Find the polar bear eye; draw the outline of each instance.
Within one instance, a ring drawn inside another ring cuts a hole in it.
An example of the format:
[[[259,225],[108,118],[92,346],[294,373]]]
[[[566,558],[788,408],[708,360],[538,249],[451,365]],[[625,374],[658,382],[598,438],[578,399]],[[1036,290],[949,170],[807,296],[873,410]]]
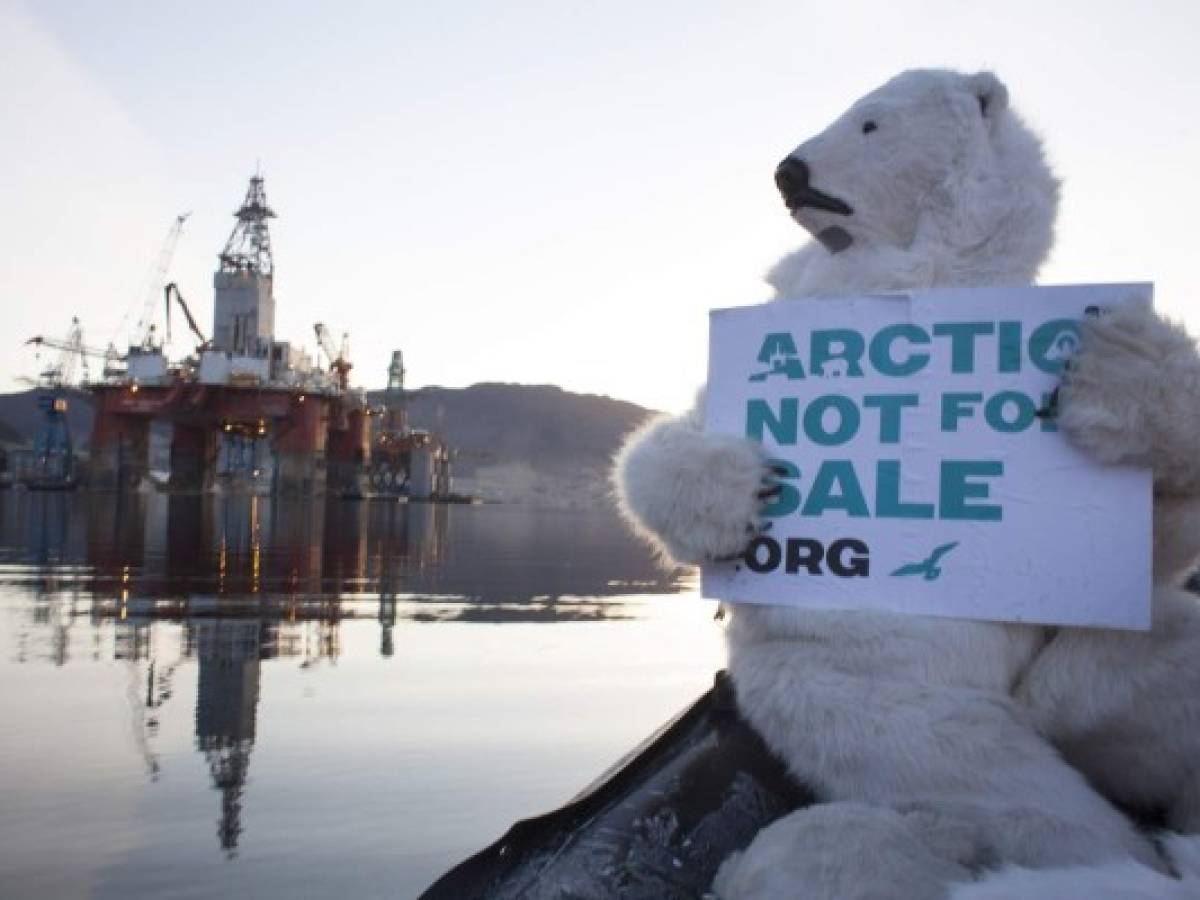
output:
[[[878,126],[876,122],[872,120],[868,120],[862,124],[862,134],[868,134],[877,130]]]

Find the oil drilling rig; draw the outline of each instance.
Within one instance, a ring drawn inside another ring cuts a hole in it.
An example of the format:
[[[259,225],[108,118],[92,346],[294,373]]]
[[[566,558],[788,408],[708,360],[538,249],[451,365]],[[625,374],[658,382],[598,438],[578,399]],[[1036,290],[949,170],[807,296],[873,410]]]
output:
[[[360,492],[369,450],[368,412],[363,393],[350,387],[348,358],[321,371],[302,347],[275,338],[274,262],[268,221],[277,216],[268,203],[263,176],[253,175],[214,273],[214,306],[211,336],[207,338],[176,284],[164,284],[166,265],[160,264],[152,290],[163,307],[169,336],[171,307],[179,307],[196,342],[195,351],[177,365],[168,360],[149,311],[143,315],[142,340],[130,348],[123,375],[92,387],[96,402],[90,474],[94,485],[114,487],[147,482],[170,489],[293,493]],[[177,231],[169,237],[159,261],[167,260]]]
[[[388,370],[388,381],[378,419],[379,424],[372,447],[370,470],[370,487],[376,494],[397,495],[421,499],[447,499],[452,497],[450,468],[452,452],[442,436],[426,430],[410,428],[404,382],[406,371],[401,350],[394,350]]]
[[[63,351],[53,379],[44,374],[47,396],[45,439],[38,442],[46,483],[75,484],[72,446],[63,415],[67,401],[60,392],[91,355],[104,357],[104,377],[89,384],[95,407],[88,473],[91,486],[106,488],[149,486],[171,490],[397,496],[428,500],[450,497],[450,452],[439,435],[409,428],[405,408],[403,356],[394,352],[384,407],[370,410],[363,391],[352,387],[348,335],[337,342],[325,323],[315,324],[316,339],[328,365],[322,367],[302,347],[276,338],[275,264],[268,221],[277,217],[267,200],[263,176],[255,174],[237,211],[233,228],[216,262],[212,327],[206,334],[176,282],[167,282],[168,268],[189,213],[175,217],[152,268],[143,309],[125,355],[86,347],[77,320],[66,340],[35,338],[31,343]],[[168,359],[173,308],[181,312],[195,345],[185,359]],[[164,328],[157,327],[160,308]]]

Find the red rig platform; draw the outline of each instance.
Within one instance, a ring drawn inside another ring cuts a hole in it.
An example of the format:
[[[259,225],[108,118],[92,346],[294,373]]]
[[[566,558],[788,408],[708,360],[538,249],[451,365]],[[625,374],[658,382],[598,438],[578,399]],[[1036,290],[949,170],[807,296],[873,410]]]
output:
[[[91,388],[96,406],[88,478],[91,487],[114,488],[148,484],[172,490],[243,491],[257,493],[336,493],[357,496],[370,488],[371,414],[362,391],[349,388],[346,348],[334,349],[324,325],[316,328],[330,363],[328,370],[319,369],[303,349],[275,339],[274,272],[267,221],[276,215],[267,204],[262,176],[252,178],[233,231],[222,253],[214,280],[213,336],[206,340],[173,284],[166,289],[168,324],[172,289],[200,343],[194,355],[177,364],[169,363],[151,328],[140,346],[130,348],[124,368]]]

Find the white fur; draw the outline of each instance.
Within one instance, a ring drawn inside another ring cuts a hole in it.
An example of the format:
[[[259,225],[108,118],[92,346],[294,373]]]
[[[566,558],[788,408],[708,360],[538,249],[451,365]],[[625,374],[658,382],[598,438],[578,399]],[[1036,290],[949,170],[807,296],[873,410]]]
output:
[[[1180,326],[1171,324],[1140,304],[1127,304],[1085,324],[1080,350],[1072,361],[1062,390],[1061,426],[1071,440],[1103,463],[1140,465],[1153,468],[1156,492],[1172,497],[1195,496],[1200,492],[1200,466],[1196,461],[1200,446],[1200,369],[1194,340]]]
[[[849,218],[818,210],[801,209],[796,220],[815,234],[831,224],[846,228],[856,240],[848,250],[832,255],[813,242],[781,260],[766,277],[779,297],[829,296],[941,286],[1029,285],[1052,245],[1059,184],[1045,163],[1040,142],[1007,107],[1007,92],[991,74],[964,76],[942,71],[919,70],[903,73],[861,99],[819,135],[798,146],[791,154],[810,165],[813,185],[846,201],[856,210]],[[866,136],[860,131],[865,120],[875,121],[879,129]],[[987,116],[981,114],[980,103],[988,101]]]
[[[826,804],[784,817],[763,829],[745,852],[732,854],[721,866],[712,888],[719,897],[743,900],[770,900],[781,897],[836,897],[842,900],[871,900],[894,897],[909,900],[939,900],[945,896],[948,883],[969,881],[974,860],[968,825],[956,830],[931,828],[921,812],[910,813],[846,802]]]
[[[1168,826],[1180,831],[1200,833],[1200,604],[1195,596],[1171,586],[1189,571],[1200,549],[1200,365],[1193,340],[1180,327],[1168,323],[1145,308],[1131,304],[1088,324],[1062,390],[1061,426],[1069,439],[1102,462],[1152,466],[1155,486],[1153,627],[1149,633],[1067,629],[1056,635],[1027,672],[1016,695],[1029,709],[1040,731],[1106,795],[1132,807],[1165,812]]]
[[[667,559],[697,561],[740,552],[759,517],[758,491],[763,487],[763,451],[759,445],[737,438],[703,434],[700,406],[681,421],[665,417],[653,420],[632,435],[618,453],[616,464],[625,514],[639,532],[657,544]]]
[[[1200,895],[1200,838],[1173,836],[1165,840],[1165,850],[1180,877],[1174,878],[1131,861],[1116,862],[1105,865],[1036,871],[1012,866],[975,883],[955,886],[950,894],[951,900],[1196,900]]]
[[[896,811],[842,801],[786,816],[763,829],[745,852],[733,854],[720,866],[712,891],[723,900],[774,900],[781,897],[837,896],[841,900],[882,900],[899,897],[908,900],[977,900],[1196,900],[1200,895],[1200,837],[1168,836],[1163,849],[1176,875],[1166,874],[1129,859],[1097,865],[1033,869],[1015,866],[989,868],[996,860],[978,854],[970,819],[934,821],[919,810]],[[806,847],[806,853],[795,853],[797,847]]]
[[[1107,796],[1135,808],[1165,811],[1168,826],[1178,831],[1200,834],[1200,650],[1200,605],[1193,594],[1162,585],[1154,592],[1154,621],[1151,633],[1075,629],[1061,631],[1037,658],[1019,687],[1018,698],[1030,709],[1039,730],[1057,746],[1068,761],[1086,775]]]
[[[795,775],[829,800],[867,803],[855,813],[886,831],[897,810],[919,810],[934,830],[961,829],[976,856],[1035,868],[1133,859],[1153,868],[1161,865],[1151,844],[1034,731],[1032,718],[1054,739],[1042,708],[1106,690],[1079,653],[1058,677],[1024,681],[1029,712],[1011,699],[1012,690],[1050,637],[1045,629],[892,615],[742,606],[733,609],[728,632],[729,662],[741,711]],[[821,134],[792,151],[810,166],[813,186],[851,204],[853,216],[801,208],[795,219],[815,234],[834,224],[852,235],[852,247],[833,255],[814,242],[786,258],[767,276],[781,300],[936,286],[1030,284],[1050,248],[1058,191],[1036,138],[1007,107],[1007,93],[994,76],[922,71],[904,73],[863,99]],[[753,446],[701,433],[695,413],[680,420],[661,419],[633,438],[619,456],[615,478],[625,513],[671,559],[688,563],[741,550],[762,462]],[[1081,446],[1106,447],[1112,429],[1141,428],[1146,438],[1128,438],[1119,460],[1164,465],[1164,490],[1198,480],[1193,438],[1200,428],[1173,429],[1169,414],[1125,409],[1132,399],[1159,400],[1172,386],[1151,397],[1146,378],[1131,379],[1138,392],[1113,390],[1116,373],[1085,357],[1064,396],[1065,430]],[[789,816],[761,846],[756,840],[722,881],[724,898],[794,896],[780,881],[732,872],[762,873],[786,858],[797,871],[853,872],[859,851],[853,841],[792,841],[786,837],[818,831],[812,818],[829,815],[818,806]],[[1200,385],[1200,367],[1179,336],[1147,312],[1135,321],[1116,317],[1092,328],[1083,352],[1102,359],[1121,343],[1110,332],[1138,325],[1156,352],[1175,362],[1179,389]],[[803,880],[805,897],[901,896],[855,888],[839,876],[831,882]],[[1191,553],[1191,541],[1181,538],[1158,557],[1171,568]],[[1160,723],[1167,744],[1179,729],[1200,730],[1191,722]],[[1165,665],[1142,696],[1168,689]],[[1156,519],[1156,525],[1191,516],[1187,508]],[[1133,698],[1130,675],[1114,704]],[[928,877],[942,880],[942,864],[929,863]],[[860,126],[869,117],[879,127],[867,136]],[[1168,409],[1176,413],[1191,399],[1180,397]]]

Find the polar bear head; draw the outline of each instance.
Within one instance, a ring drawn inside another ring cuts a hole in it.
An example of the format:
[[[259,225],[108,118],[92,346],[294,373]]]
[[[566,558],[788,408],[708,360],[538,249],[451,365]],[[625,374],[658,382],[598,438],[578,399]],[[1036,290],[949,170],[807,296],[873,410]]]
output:
[[[900,74],[861,99],[821,133],[798,146],[778,166],[774,179],[793,218],[821,244],[784,262],[769,279],[779,290],[813,264],[824,276],[808,288],[865,287],[892,288],[1030,282],[1050,249],[1059,188],[1045,161],[1040,142],[1009,107],[1006,88],[993,73],[964,74],[943,70],[914,70]],[[880,260],[904,270],[864,278],[861,272],[880,268]],[[819,256],[844,256],[834,266]],[[859,278],[847,276],[847,270],[858,267]]]

